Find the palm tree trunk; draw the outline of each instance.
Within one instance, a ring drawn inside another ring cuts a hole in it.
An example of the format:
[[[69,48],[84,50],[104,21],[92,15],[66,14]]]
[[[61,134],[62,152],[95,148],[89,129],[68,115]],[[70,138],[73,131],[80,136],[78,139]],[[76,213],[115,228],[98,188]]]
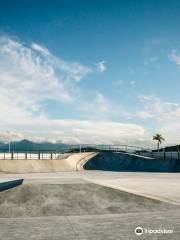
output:
[[[157,147],[159,153],[159,142],[158,140]]]

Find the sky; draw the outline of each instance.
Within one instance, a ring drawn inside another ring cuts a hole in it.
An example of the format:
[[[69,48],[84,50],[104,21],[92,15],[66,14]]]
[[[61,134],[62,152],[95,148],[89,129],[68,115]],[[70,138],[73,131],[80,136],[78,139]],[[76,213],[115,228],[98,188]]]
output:
[[[148,147],[156,146],[152,139],[153,134],[158,133],[162,134],[166,141],[163,145],[180,144],[180,30],[179,26],[180,20],[180,1],[152,0],[147,1],[135,0],[131,1],[115,0],[88,0],[84,1],[78,0],[54,1],[28,0],[0,0],[0,136],[0,140],[6,141],[9,137],[13,140],[28,139],[35,141],[44,141],[72,143],[127,144]]]

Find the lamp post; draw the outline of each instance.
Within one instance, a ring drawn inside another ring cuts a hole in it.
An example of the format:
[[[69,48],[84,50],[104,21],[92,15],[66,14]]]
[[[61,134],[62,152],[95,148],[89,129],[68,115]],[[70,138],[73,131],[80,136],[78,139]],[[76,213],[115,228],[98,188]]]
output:
[[[8,143],[9,147],[8,145],[9,149],[9,154],[11,151],[11,146],[10,137]]]
[[[10,133],[11,132],[7,131],[8,137],[8,151],[10,154],[11,150],[11,144],[10,137]]]

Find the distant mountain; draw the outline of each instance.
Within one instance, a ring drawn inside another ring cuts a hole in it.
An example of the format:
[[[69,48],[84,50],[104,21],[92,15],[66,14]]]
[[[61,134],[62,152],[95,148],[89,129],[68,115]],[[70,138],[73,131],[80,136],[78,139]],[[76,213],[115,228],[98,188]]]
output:
[[[69,145],[60,143],[56,143],[44,142],[39,143],[27,140],[28,139],[22,139],[24,140],[13,142],[11,142],[11,151],[19,151],[23,152],[28,151],[60,151],[60,150],[68,148]],[[8,143],[0,142],[0,152],[7,151],[9,150],[9,145]],[[164,148],[166,152],[171,151],[177,151],[177,149],[178,147],[180,152],[180,145],[174,145],[176,146],[172,146],[166,147]],[[158,151],[163,151],[163,148],[162,148]],[[152,150],[155,152],[158,150],[156,149]],[[79,148],[78,149],[79,151]]]
[[[168,151],[166,152],[171,151],[180,151],[180,145],[177,145],[173,146],[165,147],[165,151]]]
[[[53,151],[60,150],[67,147],[67,145],[66,144],[58,143],[54,143],[46,142],[38,143],[25,139],[20,141],[15,142],[11,142],[11,150],[14,151],[39,151],[37,150],[43,151],[41,150],[48,151]],[[0,142],[0,151],[8,150],[9,148],[9,144],[7,143]]]
[[[160,148],[159,151],[161,152],[164,151],[168,152],[172,152],[176,151],[174,152],[180,151],[180,145],[175,145],[173,146],[169,146],[164,148]],[[153,152],[157,152],[159,150],[156,149],[154,149]]]

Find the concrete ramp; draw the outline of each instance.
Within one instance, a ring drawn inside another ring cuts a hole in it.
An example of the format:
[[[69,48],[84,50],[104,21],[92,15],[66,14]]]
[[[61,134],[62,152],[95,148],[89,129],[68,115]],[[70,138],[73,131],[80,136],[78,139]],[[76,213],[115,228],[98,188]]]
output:
[[[157,159],[140,156],[132,154],[122,153],[114,153],[102,152],[88,160],[82,167],[86,170],[93,170],[114,171],[119,171],[144,172],[180,172],[180,161],[177,159]]]
[[[43,173],[56,172],[69,171],[92,170],[112,171],[131,172],[180,172],[180,161],[176,159],[157,159],[135,155],[135,154],[122,153],[102,152],[98,153],[92,152],[85,152],[83,153],[79,153],[73,154],[63,159],[58,159],[54,160],[50,159],[38,160],[0,160],[0,172],[15,173]]]
[[[59,159],[53,160],[49,159],[39,160],[27,160],[0,160],[0,172],[15,173],[31,173],[50,172],[71,171],[76,171],[80,169],[83,164],[84,161],[85,163],[89,159],[95,156],[98,153],[90,152],[86,152],[82,153],[79,153],[73,154],[63,159]]]

